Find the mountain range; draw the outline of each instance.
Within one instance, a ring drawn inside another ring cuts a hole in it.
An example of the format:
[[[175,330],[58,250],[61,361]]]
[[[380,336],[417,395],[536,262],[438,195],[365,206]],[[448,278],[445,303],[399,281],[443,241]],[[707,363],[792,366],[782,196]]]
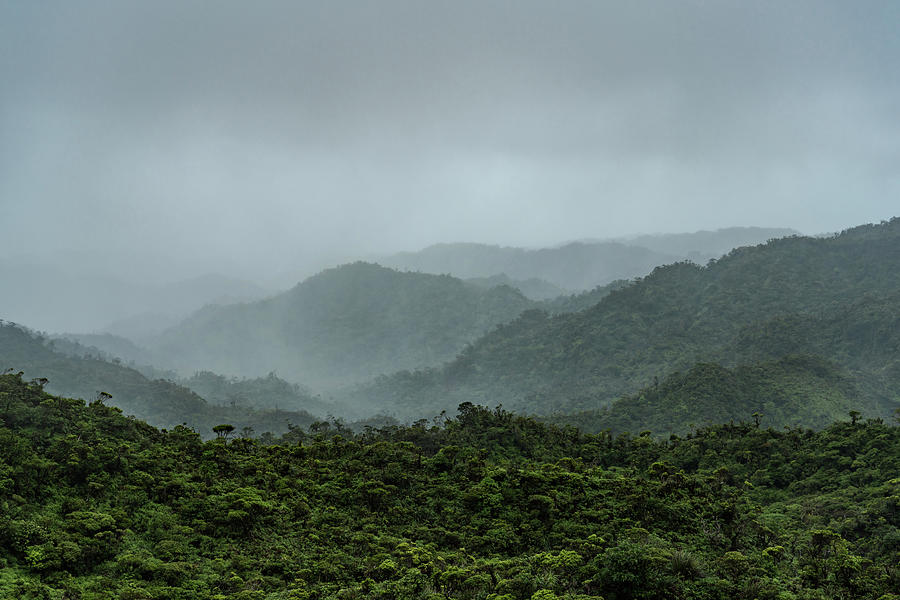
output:
[[[549,290],[546,280],[519,280],[506,273],[465,281],[454,276],[400,271],[361,261],[326,270],[287,291],[262,300],[228,305],[210,304],[140,346],[111,335],[72,335],[53,340],[17,335],[7,326],[1,356],[8,365],[51,380],[52,391],[85,397],[100,390],[110,391],[126,410],[163,425],[192,419],[206,427],[225,413],[219,409],[308,411],[295,419],[311,423],[313,414],[383,415],[403,419],[427,418],[465,403],[499,406],[592,430],[682,433],[707,422],[756,419],[773,426],[819,426],[857,411],[867,417],[888,418],[900,403],[900,316],[900,220],[895,219],[822,237],[793,236],[735,249],[703,265],[684,260],[657,267],[642,278],[617,280],[584,292],[536,301],[511,286],[530,281]],[[657,248],[684,251],[692,240],[705,239],[707,249],[734,237],[712,232],[704,238],[674,236]],[[583,251],[590,243],[562,246]],[[250,411],[235,420],[252,420]]]
[[[900,219],[859,227],[825,238],[789,237],[753,247],[742,247],[705,266],[682,262],[657,268],[646,277],[607,293],[596,305],[578,312],[552,315],[540,310],[527,311],[514,321],[500,326],[467,347],[456,359],[442,367],[382,377],[358,394],[356,400],[391,409],[401,415],[431,407],[432,412],[450,408],[463,400],[545,415],[602,410],[624,396],[632,395],[677,371],[688,371],[697,363],[717,363],[728,369],[803,353],[831,363],[857,387],[856,406],[872,414],[889,415],[900,399],[891,385],[900,383],[896,352],[900,345]]]

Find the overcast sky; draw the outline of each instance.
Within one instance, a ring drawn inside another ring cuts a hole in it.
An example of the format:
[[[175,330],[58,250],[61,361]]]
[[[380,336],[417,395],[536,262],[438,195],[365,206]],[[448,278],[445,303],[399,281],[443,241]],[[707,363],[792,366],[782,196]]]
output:
[[[831,231],[900,214],[900,2],[783,2],[422,1],[96,1],[0,0],[0,259],[30,254],[113,269],[127,275],[169,280],[212,269],[264,281],[278,271],[295,273],[365,254],[417,248],[444,240],[539,246],[569,239],[615,237],[641,232],[690,231],[736,225],[789,226],[807,233]]]

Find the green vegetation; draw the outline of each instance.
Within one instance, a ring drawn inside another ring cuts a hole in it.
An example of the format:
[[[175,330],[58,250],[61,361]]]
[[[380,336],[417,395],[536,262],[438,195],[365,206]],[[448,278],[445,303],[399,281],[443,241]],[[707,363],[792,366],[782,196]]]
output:
[[[233,375],[254,376],[274,371],[292,380],[301,381],[318,388],[348,384],[389,372],[439,364],[454,357],[463,347],[498,323],[508,321],[535,304],[507,285],[484,289],[449,276],[402,273],[368,263],[354,263],[322,272],[281,295],[256,303],[207,307],[161,337],[153,347],[164,366],[181,370],[200,369]]]
[[[290,431],[279,444],[262,444],[220,423],[218,439],[206,442],[186,427],[161,432],[100,402],[88,403],[53,396],[15,375],[0,376],[0,596],[20,598],[250,599],[431,598],[511,600],[590,599],[892,599],[900,584],[900,428],[873,419],[834,424],[818,432],[796,428],[778,431],[747,423],[720,425],[660,442],[649,435],[589,435],[465,403],[456,418],[351,433],[337,425]]]

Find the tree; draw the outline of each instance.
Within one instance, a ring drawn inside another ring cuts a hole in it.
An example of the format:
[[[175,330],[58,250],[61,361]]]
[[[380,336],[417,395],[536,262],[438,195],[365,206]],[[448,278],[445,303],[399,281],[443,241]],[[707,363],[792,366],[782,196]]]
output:
[[[230,434],[234,431],[235,427],[230,424],[221,424],[213,427],[212,429],[219,439],[223,439],[227,444],[227,439]]]
[[[107,392],[98,390],[94,399],[94,403],[102,404],[112,398],[111,394]]]
[[[764,415],[762,413],[758,412],[754,412],[751,416],[753,417],[756,429],[757,428],[759,428],[761,419]]]

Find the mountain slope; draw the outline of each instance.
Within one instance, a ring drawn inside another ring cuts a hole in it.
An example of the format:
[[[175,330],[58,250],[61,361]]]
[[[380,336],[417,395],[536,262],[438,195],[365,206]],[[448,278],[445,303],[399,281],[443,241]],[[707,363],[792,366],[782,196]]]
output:
[[[512,319],[535,304],[508,286],[483,289],[452,277],[400,272],[368,263],[356,263],[326,270],[282,294],[260,302],[239,305],[206,307],[157,339],[152,348],[165,366],[181,370],[205,369],[235,375],[256,376],[276,370],[283,377],[321,387],[346,384],[389,372],[438,364],[455,356],[465,345],[495,325]]]

